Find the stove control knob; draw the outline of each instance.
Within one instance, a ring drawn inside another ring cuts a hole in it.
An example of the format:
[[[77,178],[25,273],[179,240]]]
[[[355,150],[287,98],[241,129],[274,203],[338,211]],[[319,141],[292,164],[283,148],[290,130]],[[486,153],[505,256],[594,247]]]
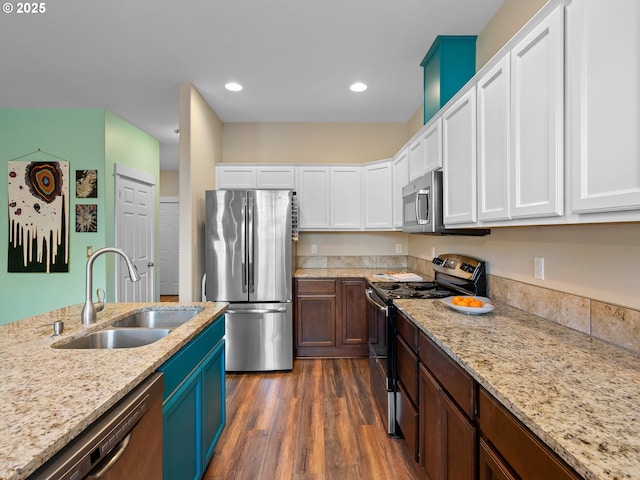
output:
[[[443,260],[438,257],[434,257],[432,261],[433,264],[437,265],[441,265],[443,262]]]
[[[466,263],[462,263],[460,267],[460,269],[467,273],[473,274],[472,273],[476,270],[474,269],[476,268],[471,265]]]

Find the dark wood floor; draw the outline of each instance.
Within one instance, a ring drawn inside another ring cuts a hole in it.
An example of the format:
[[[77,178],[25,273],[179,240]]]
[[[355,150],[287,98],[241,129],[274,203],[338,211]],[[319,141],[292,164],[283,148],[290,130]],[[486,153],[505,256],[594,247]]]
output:
[[[413,462],[406,453],[401,439],[391,438],[387,435],[375,406],[369,384],[368,359],[295,360],[293,372],[237,374],[227,374],[227,424],[216,447],[214,455],[204,476],[204,480],[258,480],[311,479],[315,480],[388,479],[408,480],[419,478]]]
[[[160,302],[178,302],[179,300],[179,296],[177,295],[161,295],[160,298]]]

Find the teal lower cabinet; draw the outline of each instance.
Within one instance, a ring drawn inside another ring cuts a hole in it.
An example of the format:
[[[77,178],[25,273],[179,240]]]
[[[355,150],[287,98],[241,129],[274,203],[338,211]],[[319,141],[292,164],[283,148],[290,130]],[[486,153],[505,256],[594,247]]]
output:
[[[159,370],[165,374],[165,390],[163,398],[163,479],[168,480],[196,480],[201,478],[212,456],[215,445],[225,425],[225,367],[224,316],[220,316],[200,334],[169,360]]]

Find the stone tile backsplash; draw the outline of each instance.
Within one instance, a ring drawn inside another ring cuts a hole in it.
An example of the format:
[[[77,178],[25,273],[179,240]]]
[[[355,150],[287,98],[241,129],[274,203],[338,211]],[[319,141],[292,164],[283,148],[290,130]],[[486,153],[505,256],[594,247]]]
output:
[[[545,288],[489,274],[487,279],[488,287],[488,296],[522,310],[635,352],[640,354],[640,311],[598,301],[572,294]],[[431,261],[414,257],[408,257],[408,268],[425,274],[432,278],[434,274]]]
[[[298,268],[302,269],[325,268],[335,268],[352,269],[356,268],[407,269],[407,256],[386,255],[380,256],[370,255],[372,256],[297,256]]]

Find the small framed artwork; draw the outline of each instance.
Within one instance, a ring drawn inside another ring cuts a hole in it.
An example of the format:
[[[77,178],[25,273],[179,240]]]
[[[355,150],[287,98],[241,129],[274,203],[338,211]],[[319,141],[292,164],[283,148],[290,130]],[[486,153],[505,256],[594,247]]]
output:
[[[98,198],[97,180],[97,170],[76,170],[76,198]]]
[[[79,204],[75,206],[76,232],[90,232],[92,233],[97,232],[97,205],[91,204]]]

